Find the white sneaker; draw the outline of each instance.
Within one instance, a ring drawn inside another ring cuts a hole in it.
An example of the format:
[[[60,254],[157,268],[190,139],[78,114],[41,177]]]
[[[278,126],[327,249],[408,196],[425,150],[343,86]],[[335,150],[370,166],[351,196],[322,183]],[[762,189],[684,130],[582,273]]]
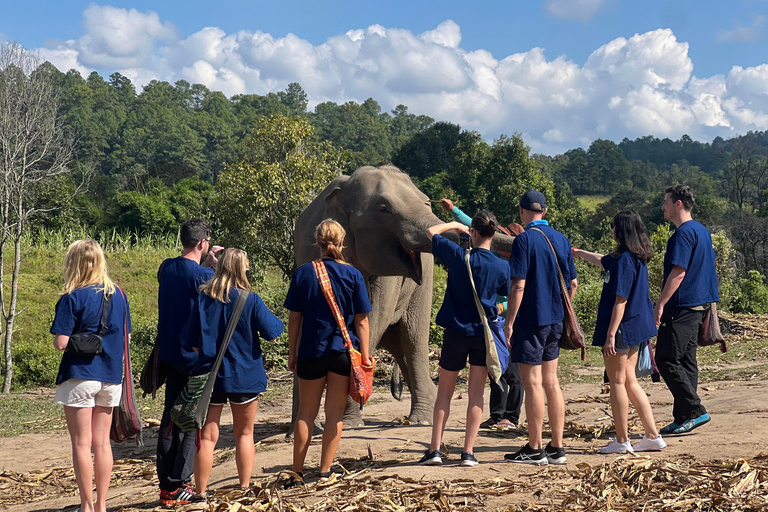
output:
[[[611,441],[608,445],[603,447],[599,449],[600,453],[605,454],[630,453],[633,453],[633,448],[629,441],[621,443],[617,442],[615,439],[611,439]]]
[[[651,439],[645,436],[638,442],[633,445],[632,449],[637,452],[654,451],[660,451],[667,446],[667,445],[660,434],[657,438]]]

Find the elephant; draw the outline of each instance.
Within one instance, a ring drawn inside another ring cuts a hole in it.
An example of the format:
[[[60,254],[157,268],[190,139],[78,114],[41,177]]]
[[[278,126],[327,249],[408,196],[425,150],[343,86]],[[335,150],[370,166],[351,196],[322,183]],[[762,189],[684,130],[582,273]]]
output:
[[[367,284],[372,310],[369,316],[371,354],[379,346],[389,351],[394,357],[411,394],[411,403],[408,421],[414,424],[427,424],[431,422],[436,390],[430,374],[428,344],[433,285],[433,262],[431,241],[426,234],[428,227],[444,222],[432,213],[430,199],[414,185],[408,175],[393,166],[361,167],[351,174],[337,177],[316,197],[297,219],[294,235],[295,264],[299,266],[320,257],[314,238],[315,227],[324,219],[331,218],[340,223],[346,231],[343,254],[347,262],[360,270]],[[344,422],[351,426],[362,424],[359,406],[349,401]],[[510,252],[513,237],[497,235],[494,249]],[[297,398],[295,385],[294,406]]]

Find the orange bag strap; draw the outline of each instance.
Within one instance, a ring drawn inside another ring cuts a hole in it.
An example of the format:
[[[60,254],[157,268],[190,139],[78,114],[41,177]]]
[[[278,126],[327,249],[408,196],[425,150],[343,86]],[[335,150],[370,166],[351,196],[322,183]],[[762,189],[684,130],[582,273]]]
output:
[[[335,297],[325,265],[321,258],[313,261],[313,266],[321,288],[339,327],[344,341],[344,345],[347,350],[354,350],[347,327],[337,303]]]

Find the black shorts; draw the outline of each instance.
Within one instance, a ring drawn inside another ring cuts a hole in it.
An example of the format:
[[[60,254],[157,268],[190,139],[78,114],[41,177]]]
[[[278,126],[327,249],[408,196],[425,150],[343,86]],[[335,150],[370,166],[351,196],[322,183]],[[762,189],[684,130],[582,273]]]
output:
[[[297,363],[297,376],[302,379],[307,380],[316,380],[327,376],[329,372],[344,376],[350,376],[351,370],[351,362],[349,354],[346,350],[342,352],[341,351],[331,350],[327,355],[317,358],[303,359],[299,359]]]
[[[226,405],[228,400],[232,404],[242,405],[258,399],[260,393],[229,393],[213,390],[210,401],[210,405]]]
[[[465,368],[468,359],[470,365],[481,366],[486,366],[486,359],[485,340],[484,336],[466,336],[444,329],[443,345],[439,364],[441,368],[450,371],[459,371]]]

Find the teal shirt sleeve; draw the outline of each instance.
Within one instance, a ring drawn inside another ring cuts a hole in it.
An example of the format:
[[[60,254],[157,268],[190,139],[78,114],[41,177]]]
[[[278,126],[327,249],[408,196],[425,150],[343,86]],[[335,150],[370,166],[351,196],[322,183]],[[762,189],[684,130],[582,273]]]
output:
[[[456,221],[468,227],[471,225],[472,218],[466,214],[461,210],[455,206],[450,212],[454,219]]]

